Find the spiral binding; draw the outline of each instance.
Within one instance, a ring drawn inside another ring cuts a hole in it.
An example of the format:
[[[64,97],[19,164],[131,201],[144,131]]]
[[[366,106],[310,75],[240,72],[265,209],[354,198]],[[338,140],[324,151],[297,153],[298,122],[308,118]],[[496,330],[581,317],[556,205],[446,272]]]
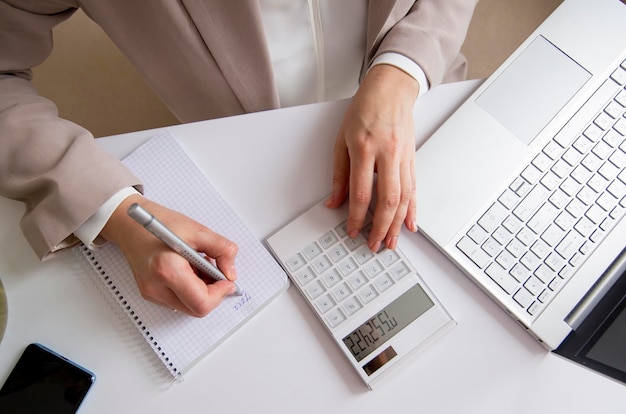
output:
[[[173,378],[173,383],[183,381],[182,373],[175,367],[166,354],[159,345],[158,341],[151,334],[149,330],[145,325],[125,298],[123,294],[117,287],[113,281],[100,264],[91,250],[83,244],[80,244],[78,248],[79,254],[87,261],[91,268],[95,273],[99,281],[104,282],[98,286],[105,289],[111,295],[113,299],[120,307],[116,307],[119,312],[120,308],[124,314],[130,321],[154,351],[159,360]]]

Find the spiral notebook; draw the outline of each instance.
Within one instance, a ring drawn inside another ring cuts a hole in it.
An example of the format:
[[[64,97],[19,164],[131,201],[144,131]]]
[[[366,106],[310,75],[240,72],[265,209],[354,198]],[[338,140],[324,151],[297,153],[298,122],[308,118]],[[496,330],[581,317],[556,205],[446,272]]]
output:
[[[287,288],[289,283],[286,274],[261,243],[249,230],[168,132],[161,132],[149,140],[124,159],[123,163],[143,181],[146,197],[185,214],[237,243],[239,250],[236,261],[238,284],[245,293],[241,296],[230,296],[205,318],[195,318],[154,304],[143,299],[127,263],[118,249],[110,243],[94,252],[83,246],[79,248],[94,270],[93,274],[126,314],[173,377],[179,377]]]

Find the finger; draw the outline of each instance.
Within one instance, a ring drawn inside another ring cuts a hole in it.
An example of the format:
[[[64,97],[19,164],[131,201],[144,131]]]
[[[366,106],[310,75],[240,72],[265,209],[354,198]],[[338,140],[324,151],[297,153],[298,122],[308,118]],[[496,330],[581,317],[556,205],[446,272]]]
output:
[[[410,162],[411,189],[411,194],[408,207],[407,208],[407,214],[405,220],[405,225],[408,230],[412,232],[417,232],[417,211],[416,188],[415,158],[413,155]]]
[[[209,284],[204,284],[204,289],[206,289],[206,298],[200,304],[190,303],[189,304],[181,300],[174,291],[168,288],[164,287],[163,291],[156,297],[146,298],[150,301],[164,307],[196,317],[203,317],[219,306],[226,297],[234,293],[235,289],[233,282],[222,281]]]
[[[208,229],[204,229],[194,234],[194,248],[215,260],[217,266],[229,280],[236,280],[237,276],[235,266],[235,259],[238,252],[238,245],[223,236]]]
[[[351,157],[350,181],[349,186],[349,209],[347,225],[347,230],[350,237],[355,238],[361,229],[365,220],[372,196],[374,178],[375,158],[365,150],[359,149],[359,153]]]
[[[148,297],[149,296],[143,295],[144,299],[161,306],[167,308],[171,309],[174,311],[180,311],[187,314],[191,316],[196,316],[187,306],[182,303],[172,290],[165,286],[162,286],[160,292]]]
[[[401,179],[398,167],[393,168],[393,161],[381,159],[378,169],[377,186],[377,197],[372,224],[372,227],[368,241],[368,245],[373,252],[378,250],[382,242],[386,239],[398,210],[401,200]]]
[[[414,196],[414,186],[411,172],[412,162],[408,160],[401,165],[400,176],[401,187],[400,202],[396,210],[396,212],[388,230],[385,240],[385,245],[391,249],[396,249],[399,234],[408,214],[408,210],[411,204],[411,201]]]
[[[198,277],[190,263],[178,255],[169,252],[154,257],[151,264],[154,274],[149,280],[140,287],[144,297],[152,301],[197,317],[204,316],[220,304],[224,297],[234,292],[235,288],[233,282],[223,281],[208,284]]]
[[[149,275],[143,275],[137,280],[141,280],[141,283],[138,283],[142,297],[146,300],[161,306],[177,311],[181,311],[191,315],[196,316],[178,297],[172,289],[168,285],[168,280],[163,280],[164,278],[160,272],[167,272],[167,269],[159,269],[159,271]]]
[[[219,305],[226,297],[234,292],[236,287],[233,282],[227,281],[220,281],[212,282],[207,284],[194,273],[190,265],[185,273],[180,275],[169,286],[176,298],[171,301],[177,304],[181,304],[180,308],[175,308],[193,316],[200,317],[205,316]]]
[[[343,204],[348,195],[349,180],[350,174],[350,160],[345,142],[345,141],[340,133],[337,138],[334,151],[332,185],[332,192],[326,203],[326,207],[335,208]]]

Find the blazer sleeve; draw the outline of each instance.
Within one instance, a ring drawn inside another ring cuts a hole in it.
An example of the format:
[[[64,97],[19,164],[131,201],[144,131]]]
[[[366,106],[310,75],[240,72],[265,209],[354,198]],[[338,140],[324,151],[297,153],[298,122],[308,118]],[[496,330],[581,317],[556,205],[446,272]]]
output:
[[[462,80],[466,74],[466,62],[460,51],[466,35],[476,4],[479,0],[418,0],[414,1],[398,0],[384,21],[378,21],[381,13],[370,9],[370,20],[368,26],[368,54],[366,58],[366,68],[379,55],[386,52],[393,52],[401,54],[412,60],[422,68],[431,87],[443,82]],[[370,7],[378,7],[382,2],[370,2]]]
[[[122,188],[134,186],[141,190],[140,182],[121,162],[98,147],[92,135],[85,129],[69,121],[59,118],[56,106],[49,100],[39,95],[30,81],[32,74],[31,68],[43,62],[52,49],[52,27],[71,16],[76,9],[66,7],[60,1],[42,2],[41,10],[34,5],[34,1],[13,2],[0,0],[0,196],[20,201],[25,204],[25,211],[20,223],[23,233],[37,255],[43,259],[53,256],[55,252],[76,242],[73,232],[93,214],[105,201]]]

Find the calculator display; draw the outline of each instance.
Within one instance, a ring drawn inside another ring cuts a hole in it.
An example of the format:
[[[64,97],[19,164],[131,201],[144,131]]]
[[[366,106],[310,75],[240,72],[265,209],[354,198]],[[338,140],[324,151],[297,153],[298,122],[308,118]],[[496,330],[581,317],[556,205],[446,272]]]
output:
[[[360,361],[380,346],[385,343],[407,326],[423,314],[429,309],[434,306],[433,302],[420,285],[418,283],[353,331],[342,340],[357,361]]]

